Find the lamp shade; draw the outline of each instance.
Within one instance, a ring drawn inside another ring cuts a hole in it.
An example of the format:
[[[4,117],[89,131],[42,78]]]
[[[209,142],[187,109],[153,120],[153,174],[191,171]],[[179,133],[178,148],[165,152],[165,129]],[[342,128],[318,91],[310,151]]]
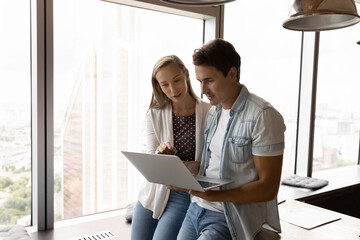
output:
[[[168,3],[180,5],[200,6],[210,6],[219,5],[234,1],[235,0],[160,0],[167,3]]]
[[[357,12],[356,6],[354,0],[295,0],[290,13],[290,18],[283,22],[283,27],[287,29],[293,30],[304,31],[318,31],[329,30],[347,27],[355,24],[360,21],[360,17]]]

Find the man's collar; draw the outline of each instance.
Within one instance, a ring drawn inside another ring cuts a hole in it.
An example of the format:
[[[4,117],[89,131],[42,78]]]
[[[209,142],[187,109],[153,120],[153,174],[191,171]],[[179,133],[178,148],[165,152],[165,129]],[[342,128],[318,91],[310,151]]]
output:
[[[250,94],[248,90],[245,86],[246,85],[241,84],[241,90],[237,98],[231,108],[232,111],[241,111],[245,104],[246,100]],[[216,106],[216,111],[221,111],[223,105],[219,104],[217,105]]]

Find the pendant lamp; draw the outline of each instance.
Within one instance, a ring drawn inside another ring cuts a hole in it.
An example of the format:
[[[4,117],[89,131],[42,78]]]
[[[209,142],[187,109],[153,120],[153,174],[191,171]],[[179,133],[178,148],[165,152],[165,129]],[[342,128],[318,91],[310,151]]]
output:
[[[283,22],[283,27],[287,29],[301,31],[317,31],[330,30],[347,27],[355,24],[360,21],[360,17],[357,12],[356,6],[354,0],[295,0],[290,13],[290,18]]]
[[[234,1],[235,0],[160,0],[167,3],[168,3],[180,5],[199,6],[210,6],[219,5]]]

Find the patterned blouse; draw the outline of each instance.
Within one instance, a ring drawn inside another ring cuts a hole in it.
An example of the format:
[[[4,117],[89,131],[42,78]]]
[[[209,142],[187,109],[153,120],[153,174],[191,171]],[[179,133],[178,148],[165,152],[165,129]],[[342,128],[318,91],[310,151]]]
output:
[[[186,161],[194,161],[195,157],[195,149],[196,145],[195,140],[195,113],[189,116],[178,116],[172,112],[173,120],[173,130],[174,146],[177,150],[176,154],[181,160]]]

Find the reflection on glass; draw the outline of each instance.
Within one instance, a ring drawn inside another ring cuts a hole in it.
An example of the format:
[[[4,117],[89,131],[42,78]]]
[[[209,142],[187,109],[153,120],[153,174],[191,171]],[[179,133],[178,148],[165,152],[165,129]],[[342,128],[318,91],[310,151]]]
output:
[[[285,146],[283,166],[283,177],[294,173],[296,138],[296,132],[298,101],[298,95],[300,60],[301,33],[287,30],[282,27],[282,21],[288,17],[289,5],[287,2],[279,2],[276,4],[270,1],[236,1],[225,6],[225,15],[224,38],[233,43],[240,55],[242,61],[240,82],[246,85],[250,91],[262,97],[268,101],[281,113],[284,118],[287,129],[285,133]]]
[[[359,94],[360,84],[360,70],[359,66],[360,52],[360,46],[356,44],[359,39],[360,24],[351,27],[332,31],[321,32],[320,45],[317,96],[315,127],[313,163],[313,171],[324,169],[357,164],[359,151],[360,107],[360,98]]]
[[[0,71],[1,75],[0,84],[0,226],[6,225],[19,224],[27,226],[31,224],[31,147],[31,122],[30,103],[31,103],[30,76],[30,6],[28,1],[22,1],[2,0],[0,3],[0,28],[1,32],[0,43]]]
[[[142,131],[144,119],[151,95],[151,72],[154,63],[164,55],[175,54],[182,58],[189,69],[194,85],[199,85],[195,80],[191,58],[194,49],[202,45],[203,20],[195,19],[113,4],[96,0],[54,0],[54,110],[55,188],[55,220],[79,216],[125,207],[128,203],[136,200],[138,186],[142,180],[138,172],[129,164],[120,151],[128,149],[136,151],[143,151]]]

